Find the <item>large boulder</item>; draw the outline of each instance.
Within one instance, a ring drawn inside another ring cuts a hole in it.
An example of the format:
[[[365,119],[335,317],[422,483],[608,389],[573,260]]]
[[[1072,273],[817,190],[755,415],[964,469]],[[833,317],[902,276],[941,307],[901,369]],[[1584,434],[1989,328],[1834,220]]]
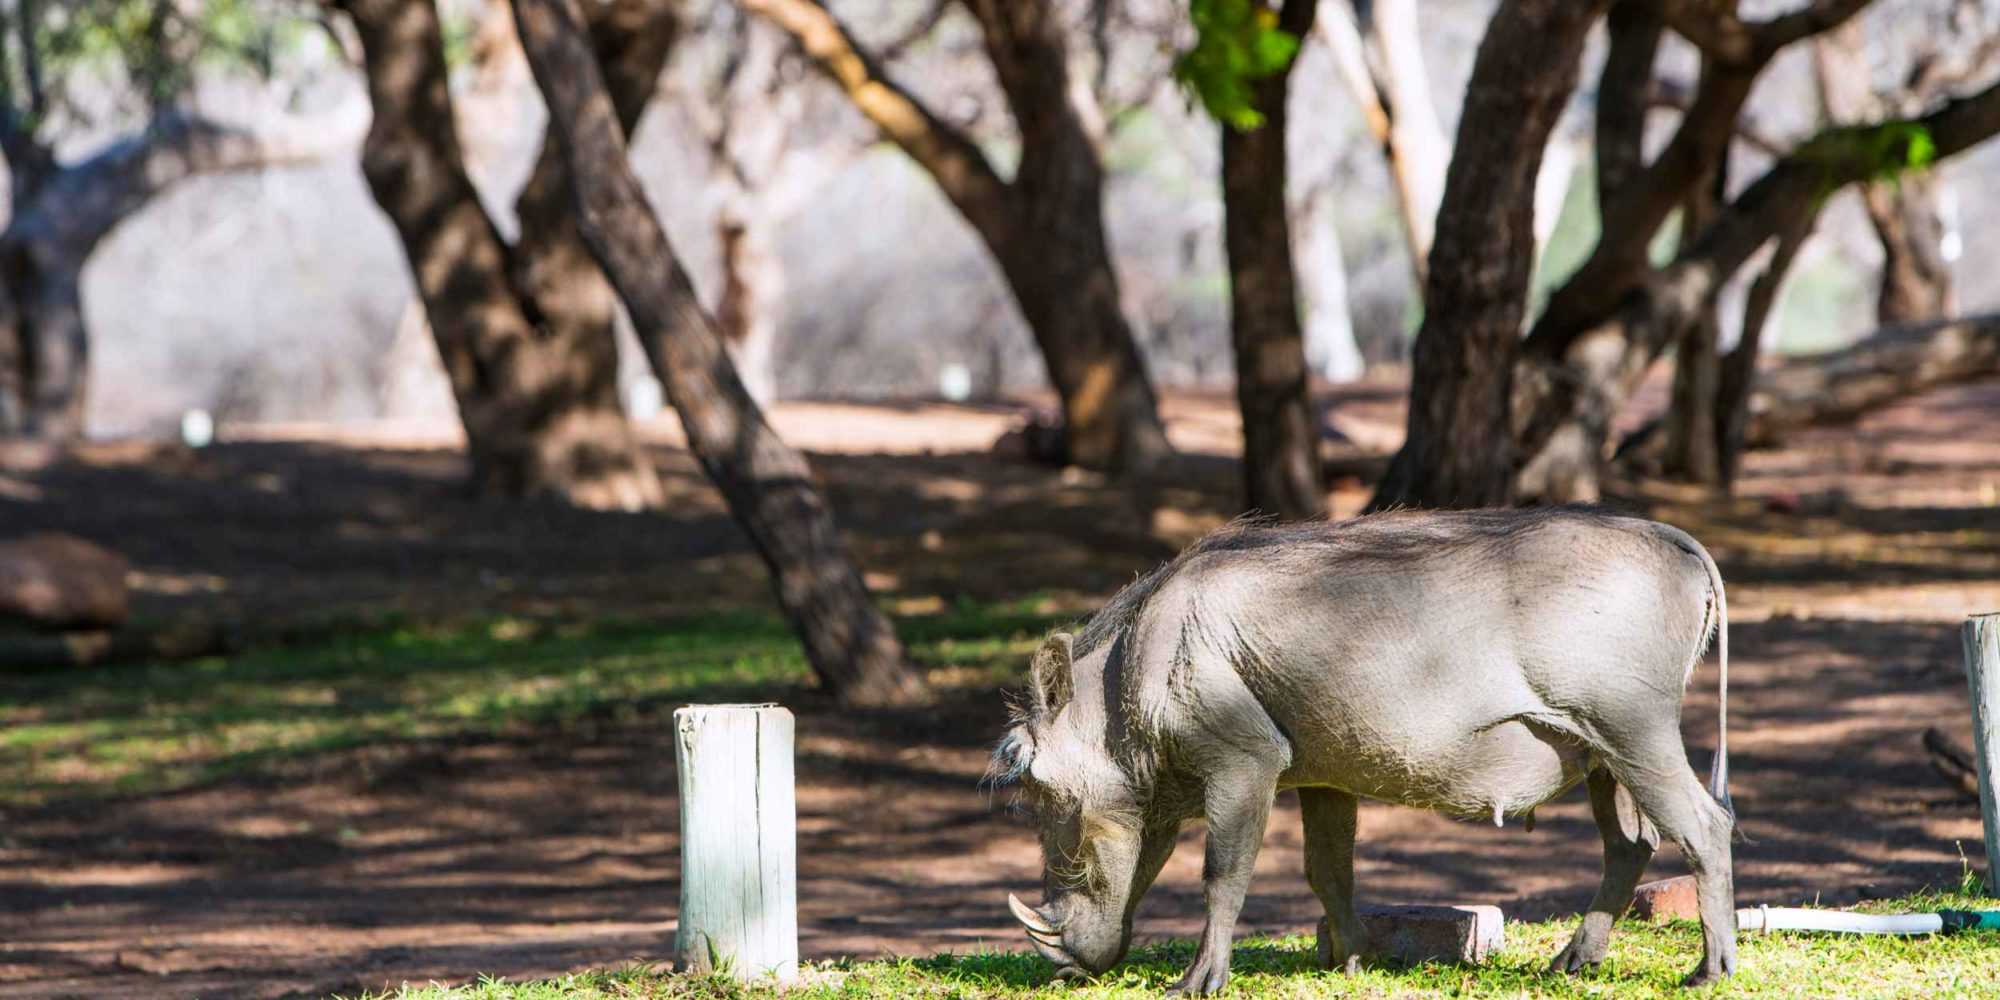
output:
[[[91,542],[66,534],[44,533],[0,543],[0,622],[53,630],[106,629],[122,626],[128,615],[126,579],[129,567],[125,558]]]

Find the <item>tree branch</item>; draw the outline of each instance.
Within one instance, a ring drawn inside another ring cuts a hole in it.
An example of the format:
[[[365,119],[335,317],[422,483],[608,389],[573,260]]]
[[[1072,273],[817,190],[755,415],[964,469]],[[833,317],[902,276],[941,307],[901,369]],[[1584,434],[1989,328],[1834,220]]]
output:
[[[894,38],[882,46],[879,53],[879,61],[884,64],[891,63],[902,57],[911,48],[931,35],[950,11],[950,0],[928,0],[927,6],[912,23]]]
[[[114,143],[86,160],[53,173],[32,205],[17,205],[17,215],[9,226],[10,237],[22,241],[53,241],[67,252],[85,254],[120,222],[172,185],[198,175],[314,163],[338,150],[352,147],[365,129],[366,107],[356,100],[327,119],[263,133],[255,133],[196,115],[174,112],[161,116],[145,131]]]
[[[1534,456],[1569,416],[1584,393],[1613,393],[1613,412],[1648,365],[1701,311],[1733,274],[1768,240],[1807,224],[1826,198],[1845,186],[1875,176],[1886,159],[1893,161],[1907,154],[1907,144],[1928,135],[1939,161],[2000,133],[2000,83],[1970,97],[1954,100],[1923,118],[1889,120],[1869,127],[1829,129],[1803,144],[1747,188],[1666,268],[1619,301],[1618,308],[1586,329],[1555,356],[1526,352],[1516,376],[1515,425],[1522,456]],[[1606,387],[1594,372],[1614,371],[1619,384]],[[1858,139],[1870,134],[1888,137],[1889,146]]]
[[[1821,0],[1805,8],[1761,22],[1745,22],[1736,14],[1734,0],[1663,0],[1662,11],[1667,23],[1680,35],[1702,50],[1710,60],[1741,69],[1763,64],[1787,45],[1838,26],[1867,6],[1873,0]]]
[[[27,117],[31,127],[39,125],[48,113],[48,98],[37,44],[36,29],[39,22],[40,0],[19,0],[16,26],[22,51],[23,70],[28,91]]]
[[[1734,127],[1734,137],[1767,156],[1777,160],[1788,154],[1796,144],[1763,130],[1753,116],[1746,113],[1738,118]],[[1692,106],[1692,87],[1684,81],[1669,79],[1658,79],[1646,96],[1645,103],[1649,110],[1670,110],[1686,114]]]
[[[1598,199],[1600,206],[1618,201],[1645,166],[1643,144],[1647,121],[1645,112],[1652,102],[1654,65],[1664,26],[1657,4],[1651,0],[1624,0],[1613,5],[1607,15],[1609,47],[1599,78],[1595,119]]]
[[[1008,185],[969,136],[939,117],[908,91],[888,78],[878,61],[865,52],[853,36],[819,0],[739,0],[744,8],[761,16],[794,38],[816,66],[844,91],[858,110],[930,174],[947,196],[978,227],[1008,225]]]

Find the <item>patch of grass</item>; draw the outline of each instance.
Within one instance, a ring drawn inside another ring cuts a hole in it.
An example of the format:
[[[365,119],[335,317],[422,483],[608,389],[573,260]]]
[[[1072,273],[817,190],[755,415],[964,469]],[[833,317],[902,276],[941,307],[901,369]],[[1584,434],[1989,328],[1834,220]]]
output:
[[[561,625],[507,618],[448,628],[403,627],[230,657],[54,674],[0,676],[0,804],[27,804],[53,798],[164,791],[256,768],[294,756],[384,742],[544,732],[600,723],[631,723],[693,700],[786,700],[812,685],[810,672],[793,634],[774,616],[738,612],[673,623]],[[1038,636],[1056,621],[1021,605],[961,605],[941,614],[899,621],[913,661],[931,668],[934,681],[946,687],[1000,684],[1017,673]]]
[[[1430,964],[1405,968],[1377,961],[1354,978],[1314,968],[1311,937],[1255,938],[1238,942],[1228,996],[1248,998],[1359,997],[1585,997],[1612,1000],[1691,997],[1992,997],[2000,986],[2000,935],[1976,933],[1917,937],[1785,933],[1741,935],[1737,976],[1720,986],[1687,992],[1677,984],[1700,957],[1700,932],[1693,921],[1653,926],[1628,921],[1618,927],[1607,962],[1595,972],[1572,978],[1545,972],[1546,963],[1576,928],[1574,919],[1507,925],[1507,947],[1482,967]],[[880,961],[818,963],[803,970],[802,983],[782,993],[767,987],[746,987],[720,978],[677,976],[642,967],[519,984],[488,980],[465,987],[425,986],[372,995],[373,1000],[595,1000],[784,997],[793,998],[921,997],[932,998],[1155,998],[1178,978],[1194,944],[1178,940],[1136,950],[1132,958],[1095,981],[1079,984],[1051,983],[1049,964],[1031,954],[996,953]],[[1864,907],[1877,913],[1991,907],[1993,900],[1955,895],[1926,894]]]

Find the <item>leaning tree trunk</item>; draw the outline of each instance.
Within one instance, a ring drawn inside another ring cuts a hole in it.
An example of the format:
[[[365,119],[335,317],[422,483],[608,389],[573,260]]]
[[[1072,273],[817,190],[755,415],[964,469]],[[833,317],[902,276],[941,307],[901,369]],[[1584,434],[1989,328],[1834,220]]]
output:
[[[1464,507],[1503,505],[1512,499],[1516,456],[1510,418],[1513,373],[1536,248],[1534,225],[1535,190],[1544,146],[1576,83],[1583,40],[1606,0],[1504,0],[1486,30],[1468,86],[1429,265],[1423,322],[1415,346],[1408,434],[1369,506],[1374,510],[1397,506]]]
[[[690,446],[771,569],[779,602],[804,643],[809,661],[827,687],[849,704],[893,704],[920,700],[926,691],[903,659],[901,647],[886,617],[873,604],[803,457],[775,434],[740,381],[711,318],[703,310],[630,165],[622,132],[604,97],[604,82],[588,44],[577,0],[515,0],[518,30],[570,168],[583,238],[629,309],[649,357],[684,425]]]
[[[1009,188],[1011,207],[1003,224],[985,233],[1033,332],[1064,406],[1066,458],[1074,464],[1107,470],[1143,472],[1170,454],[1151,383],[1123,306],[1103,220],[1103,168],[1097,146],[1074,102],[1060,10],[1050,0],[968,0],[967,7],[980,25],[990,59],[1021,135],[1022,158]]]
[[[1142,472],[1171,455],[1149,377],[1122,304],[1103,222],[1103,168],[1095,142],[1079,111],[1070,81],[1061,12],[1054,0],[965,0],[964,6],[979,24],[989,58],[1020,134],[1020,162],[1012,180],[1003,178],[975,141],[893,81],[820,0],[740,0],[743,6],[786,31],[875,127],[925,169],[994,255],[1038,347],[1064,410],[1066,460],[1079,465],[1114,472]]]
[[[1224,124],[1221,143],[1226,245],[1231,286],[1231,326],[1244,437],[1243,469],[1247,507],[1288,519],[1312,518],[1325,514],[1325,493],[1319,468],[1317,423],[1309,394],[1308,374],[1287,219],[1286,151],[1289,67],[1256,83],[1252,104],[1265,117],[1263,126],[1246,132]],[[1284,0],[1278,19],[1281,29],[1302,38],[1311,27],[1317,0]]]
[[[655,506],[663,499],[657,477],[632,434],[615,392],[616,358],[606,311],[611,303],[600,279],[586,278],[579,238],[566,233],[559,165],[546,155],[521,203],[525,240],[518,253],[502,240],[465,170],[448,86],[442,27],[433,0],[340,0],[360,34],[375,118],[363,151],[363,169],[377,201],[394,224],[402,240],[466,429],[476,489],[505,496],[554,495],[582,506],[629,510]]]
[[[640,449],[619,396],[615,292],[590,255],[578,229],[561,149],[551,127],[546,129],[535,169],[516,202],[521,234],[514,253],[515,281],[540,312],[541,350],[550,362],[546,393],[571,401],[536,439],[545,464],[576,469],[578,479],[602,484],[594,489],[613,492],[610,505],[627,509],[658,506],[665,497],[655,469]],[[674,0],[618,0],[591,5],[589,33],[622,129],[633,129],[653,96],[680,29],[679,4]]]

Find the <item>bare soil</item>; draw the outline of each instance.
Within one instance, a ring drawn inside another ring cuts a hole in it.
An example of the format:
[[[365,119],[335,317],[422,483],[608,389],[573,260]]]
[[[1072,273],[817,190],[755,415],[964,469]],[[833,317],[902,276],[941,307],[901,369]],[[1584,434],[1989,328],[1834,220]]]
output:
[[[390,745],[293,760],[271,772],[164,795],[0,809],[0,997],[255,997],[342,992],[485,973],[515,978],[670,957],[678,892],[675,775],[665,720],[656,713],[582,734]],[[1951,389],[1753,457],[1738,498],[1719,502],[1659,485],[1626,485],[1612,501],[1687,527],[1715,551],[1731,584],[1733,789],[1748,840],[1736,849],[1742,902],[1831,901],[1958,882],[1963,856],[1979,857],[1978,808],[1932,774],[1919,738],[1926,725],[1970,733],[1956,625],[1966,613],[2000,608],[2000,384]],[[152,621],[206,620],[263,632],[349,626],[389,617],[675,615],[768,601],[760,566],[667,427],[654,428],[674,500],[663,514],[627,515],[478,502],[457,493],[461,460],[434,431],[284,428],[203,450],[101,444],[45,469],[0,475],[0,504],[11,531],[67,530],[120,549],[139,567],[138,611]],[[1019,407],[793,405],[779,408],[780,429],[809,447],[876,590],[905,610],[1032,594],[1085,607],[1234,512],[1234,422],[1226,396],[1177,395],[1168,402],[1175,437],[1192,455],[1169,478],[1134,489],[985,455],[984,447],[1022,413]],[[908,954],[1021,946],[1001,903],[1009,890],[1033,897],[1040,870],[1031,832],[976,784],[1002,712],[991,692],[967,692],[922,713],[850,713],[809,697],[799,701],[800,929],[808,956]],[[1585,805],[1575,796],[1544,809],[1532,834],[1384,806],[1363,808],[1358,883],[1367,902],[1497,902],[1515,919],[1572,912],[1591,896],[1599,853]],[[1274,815],[1245,923],[1250,931],[1306,932],[1319,914],[1301,873],[1297,807],[1286,795]],[[1199,850],[1184,845],[1139,917],[1142,937],[1193,935],[1199,923]],[[1393,444],[1401,420],[1396,386],[1347,388],[1326,397],[1329,426],[1372,449]],[[1697,673],[1684,718],[1693,760],[1704,769],[1714,740],[1714,669]],[[1366,485],[1344,481],[1332,496],[1339,512],[1359,508]],[[1655,875],[1684,870],[1663,856]]]

